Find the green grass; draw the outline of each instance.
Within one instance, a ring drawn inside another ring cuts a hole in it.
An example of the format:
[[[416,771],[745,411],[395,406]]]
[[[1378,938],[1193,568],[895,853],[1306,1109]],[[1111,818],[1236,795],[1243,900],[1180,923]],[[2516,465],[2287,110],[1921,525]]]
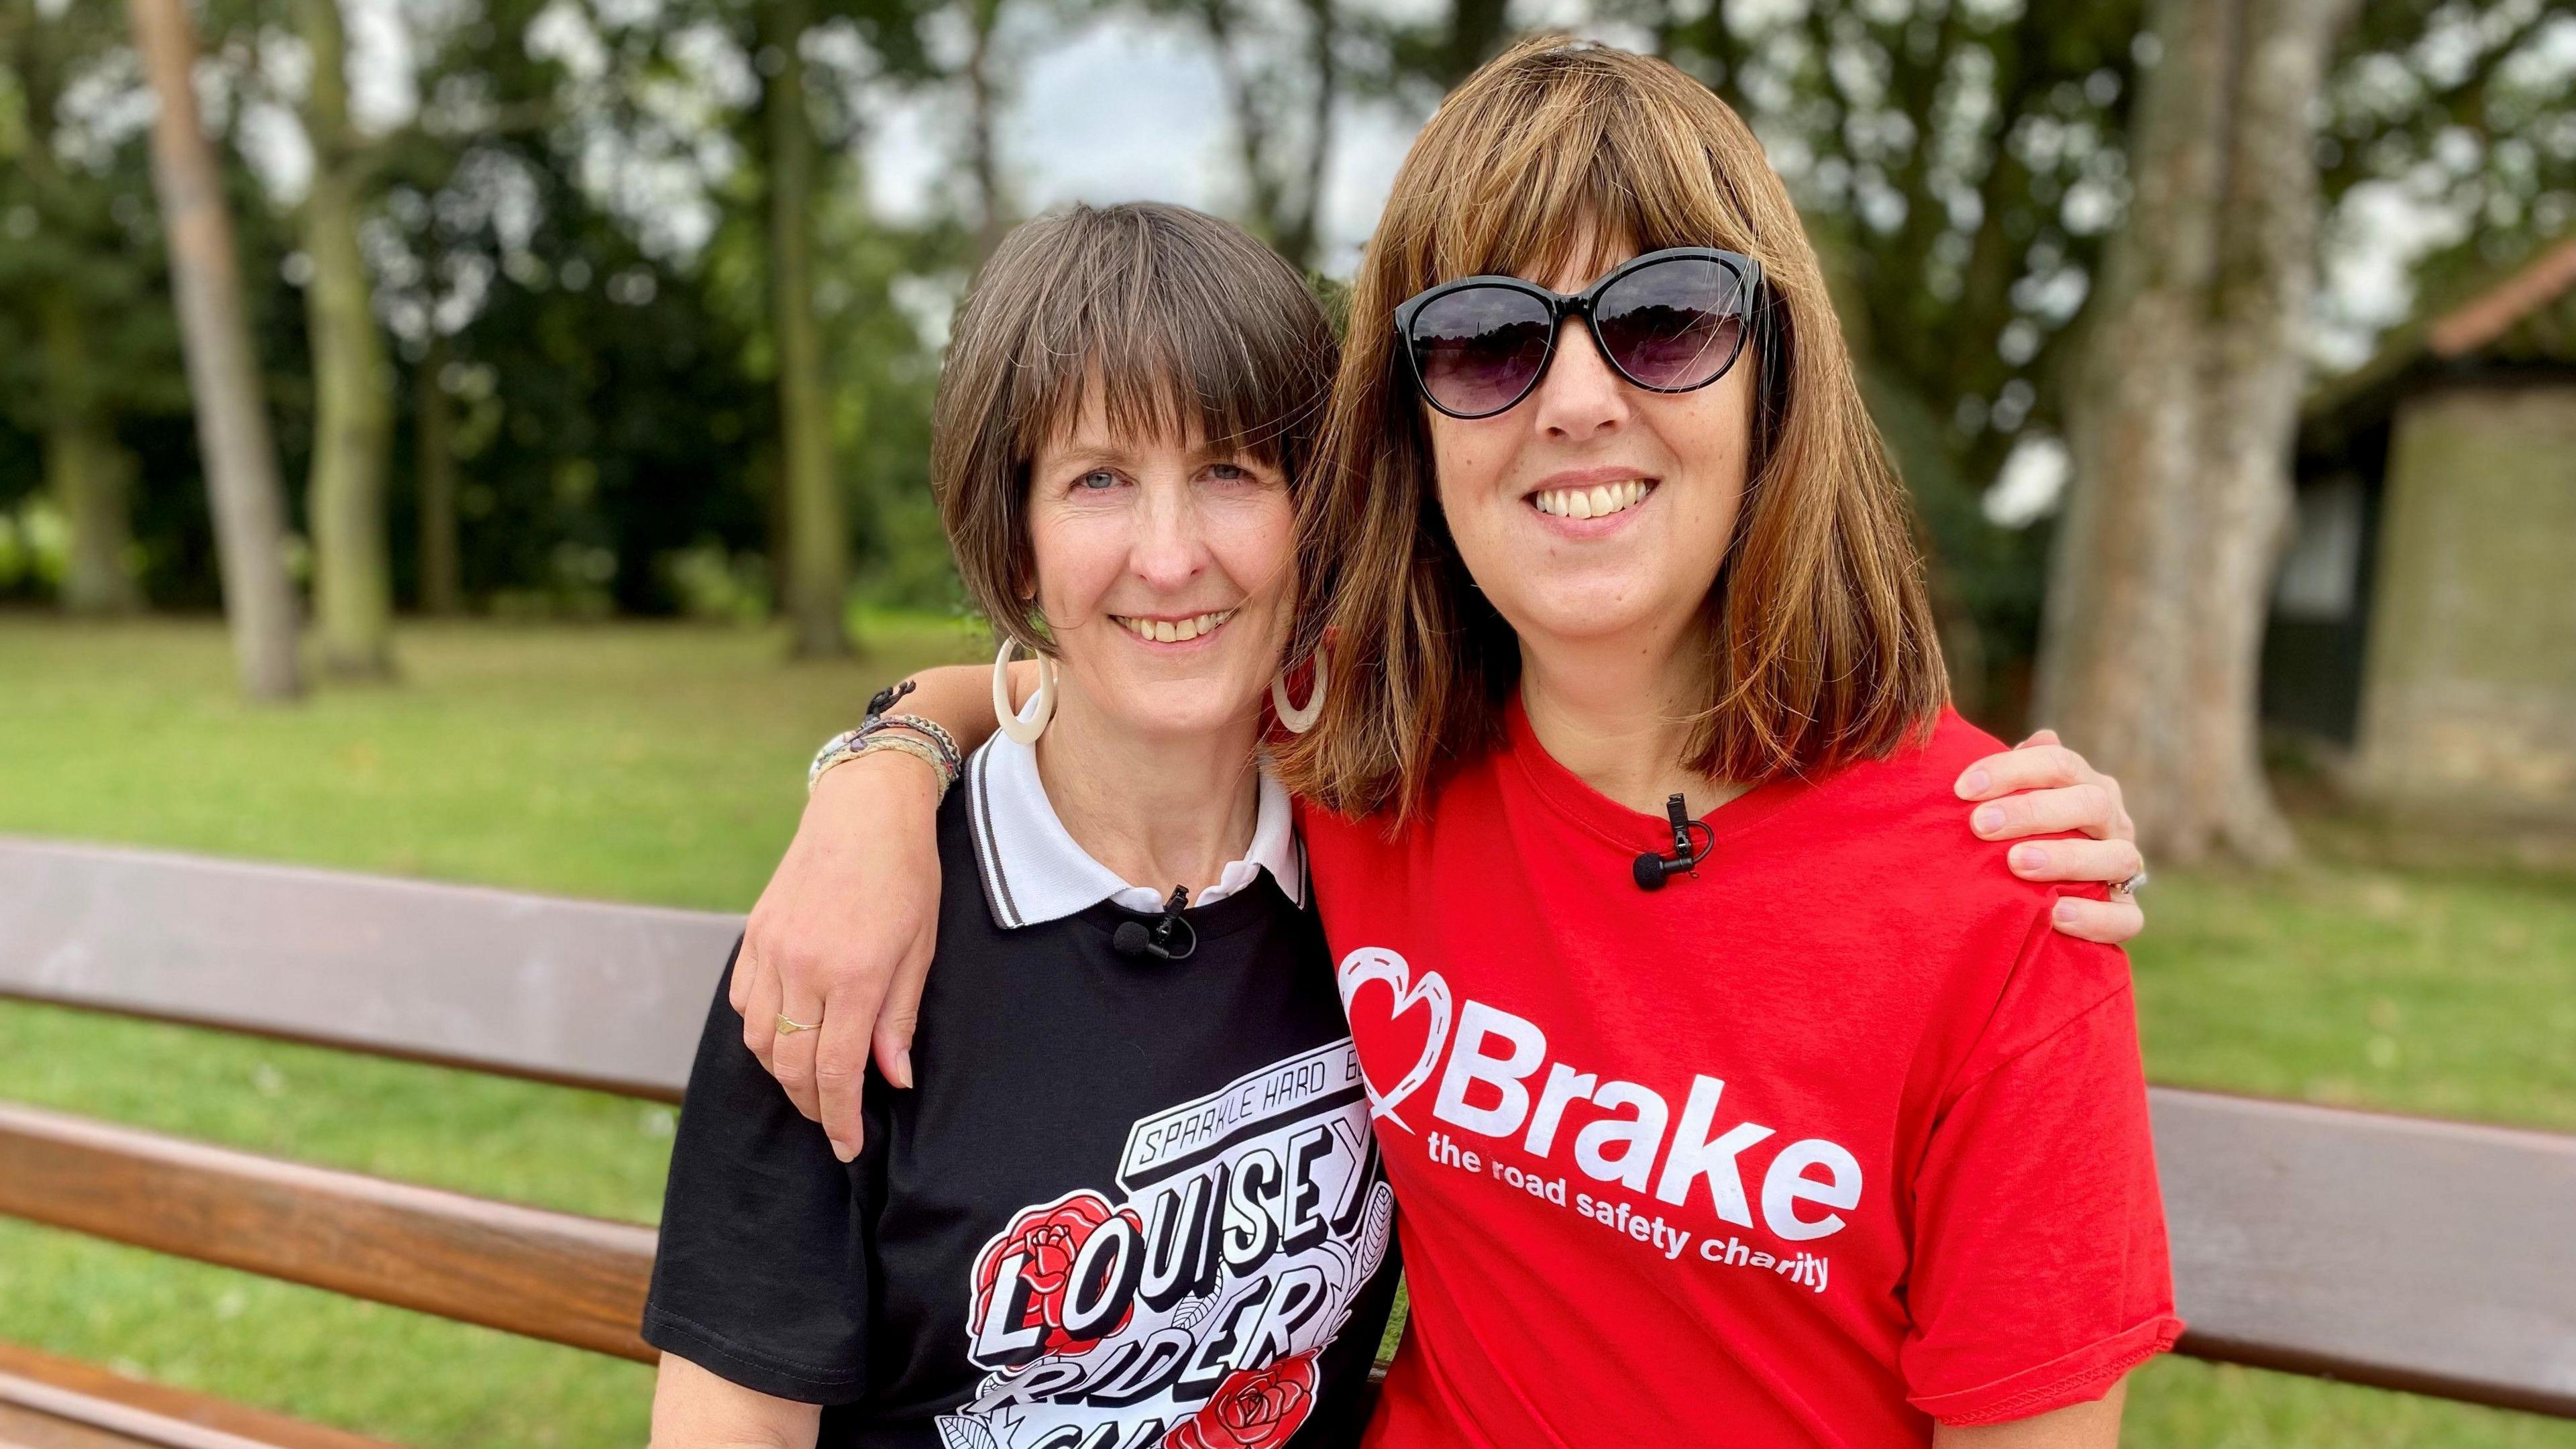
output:
[[[2150,889],[2151,929],[2132,950],[2148,1069],[2158,1082],[2576,1132],[2576,912],[2576,880],[2318,864],[2261,878],[2212,874],[2173,878]]]
[[[210,623],[85,626],[0,615],[0,832],[132,843],[720,909],[746,910],[796,823],[803,763],[821,739],[853,722],[876,685],[926,663],[969,656],[980,636],[940,620],[872,620],[867,655],[851,662],[787,664],[778,634],[689,627],[410,626],[401,633],[399,685],[323,689],[296,708],[249,707],[234,694],[222,633]],[[651,1372],[634,1365],[0,1219],[0,1337],[420,1446],[610,1446],[642,1443]],[[280,1155],[574,1211],[650,1222],[657,1216],[672,1113],[626,1099],[66,1010],[0,1002],[0,1096]]]
[[[517,886],[562,893],[728,909],[747,909],[795,824],[805,763],[823,738],[854,723],[874,688],[925,663],[966,657],[982,637],[948,621],[882,620],[869,632],[870,652],[856,661],[787,664],[781,635],[701,626],[414,625],[399,634],[400,684],[323,689],[296,708],[249,706],[235,695],[221,633],[209,625],[79,626],[0,616],[0,829]]]
[[[402,631],[399,686],[325,689],[295,709],[248,708],[234,698],[221,634],[209,623],[81,627],[0,615],[0,831],[123,842],[723,909],[747,908],[794,824],[803,759],[884,680],[930,660],[969,655],[977,638],[942,622],[875,620],[869,659],[790,666],[776,634],[679,627],[413,626]],[[2167,875],[2152,895],[2153,928],[2135,952],[2149,1070],[2159,1081],[2576,1130],[2576,881],[2325,864],[2269,878]],[[650,1373],[641,1367],[0,1220],[0,1337],[433,1449],[596,1449],[642,1443]],[[0,1003],[0,1096],[302,1159],[572,1210],[649,1222],[656,1212],[672,1117],[666,1109],[606,1096],[51,1008]],[[2165,1359],[2134,1381],[2127,1443],[2180,1449],[2576,1448],[2576,1425],[2245,1370]]]
[[[421,1446],[642,1444],[650,1381],[647,1368],[0,1218],[0,1337]],[[202,1140],[567,1210],[642,1221],[655,1220],[675,1112],[667,1106],[221,1034],[21,1004],[0,1006],[0,1097],[107,1117]]]

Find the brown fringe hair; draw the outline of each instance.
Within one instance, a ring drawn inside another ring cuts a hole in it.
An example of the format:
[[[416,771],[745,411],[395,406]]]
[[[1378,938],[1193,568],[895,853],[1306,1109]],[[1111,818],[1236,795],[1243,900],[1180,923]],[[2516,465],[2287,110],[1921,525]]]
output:
[[[1493,745],[1521,666],[1515,634],[1478,590],[1457,553],[1439,508],[1425,410],[1405,369],[1391,314],[1404,299],[1443,280],[1496,272],[1546,279],[1571,265],[1686,244],[1734,249],[1757,259],[1765,276],[1745,365],[1758,368],[1746,496],[1706,608],[1715,645],[1710,687],[1682,763],[1707,777],[1748,784],[1889,752],[1928,731],[1948,691],[1905,493],[1864,405],[1818,262],[1789,195],[1740,117],[1708,90],[1665,62],[1593,44],[1545,36],[1514,46],[1452,92],[1412,146],[1352,287],[1349,328],[1315,479],[1301,500],[1301,658],[1330,634],[1330,691],[1317,729],[1282,743],[1279,766],[1290,788],[1346,816],[1390,811],[1392,826],[1418,813],[1440,771]],[[1577,256],[1593,239],[1625,250],[1603,259]]]
[[[1184,207],[1156,202],[1079,206],[1025,223],[1009,234],[984,266],[956,318],[934,405],[931,479],[962,581],[995,628],[1033,651],[1053,652],[1027,593],[1034,582],[1026,503],[1034,458],[1048,442],[1074,426],[1088,391],[1097,388],[1112,427],[1146,435],[1196,436],[1281,469],[1294,496],[1310,468],[1337,357],[1334,331],[1305,279],[1274,252],[1238,227]]]

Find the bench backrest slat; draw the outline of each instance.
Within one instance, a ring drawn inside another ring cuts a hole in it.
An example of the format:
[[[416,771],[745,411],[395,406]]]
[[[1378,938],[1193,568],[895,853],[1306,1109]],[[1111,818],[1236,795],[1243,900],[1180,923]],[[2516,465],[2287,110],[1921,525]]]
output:
[[[2150,1098],[2181,1312],[2192,1327],[2185,1349],[2202,1356],[2576,1418],[2576,1137],[2155,1088]]]
[[[739,924],[734,918],[150,853],[0,839],[0,992],[105,1010],[169,1017],[674,1099],[683,1085],[710,989]],[[2154,1088],[2150,1093],[2188,1353],[2576,1418],[2576,1138]],[[137,1241],[114,1220],[140,1202],[63,1225]],[[640,1295],[636,1254],[649,1259],[649,1237],[626,1240],[625,1291]],[[0,1198],[0,1211],[45,1217],[25,1191]],[[361,1276],[346,1291],[379,1298],[392,1291]],[[257,1270],[312,1283],[291,1260]],[[203,1257],[174,1226],[161,1246]],[[410,1231],[454,1242],[414,1220]]]
[[[15,1449],[223,1449],[398,1449],[387,1442],[134,1377],[0,1342],[0,1445]]]
[[[0,1103],[0,1212],[100,1237],[533,1337],[653,1363],[658,1355],[637,1336],[655,1242],[653,1229],[530,1208],[249,1154],[57,1113]]]
[[[713,985],[740,924],[737,916],[569,900],[487,889],[148,852],[0,838],[0,994],[191,1022],[671,1100],[679,1098]]]

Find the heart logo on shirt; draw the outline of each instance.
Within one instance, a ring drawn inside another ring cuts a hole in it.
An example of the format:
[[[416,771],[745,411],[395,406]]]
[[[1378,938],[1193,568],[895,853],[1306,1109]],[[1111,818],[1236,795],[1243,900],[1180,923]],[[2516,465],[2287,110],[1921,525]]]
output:
[[[1452,1002],[1446,982],[1438,972],[1427,972],[1415,983],[1409,963],[1395,951],[1369,946],[1348,954],[1337,967],[1337,984],[1347,1014],[1351,1013],[1359,988],[1373,982],[1385,984],[1392,995],[1386,1018],[1393,1023],[1418,1005],[1428,1007],[1428,1027],[1421,1053],[1408,1072],[1388,1090],[1381,1091],[1362,1068],[1362,1078],[1372,1102],[1371,1117],[1388,1119],[1409,1132],[1414,1131],[1394,1109],[1427,1081],[1444,1047],[1451,1028]]]

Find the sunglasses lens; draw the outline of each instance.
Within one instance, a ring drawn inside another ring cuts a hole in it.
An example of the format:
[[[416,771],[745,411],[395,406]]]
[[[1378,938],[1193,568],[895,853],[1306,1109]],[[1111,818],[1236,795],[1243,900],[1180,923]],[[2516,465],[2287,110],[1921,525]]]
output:
[[[1641,387],[1680,392],[1711,383],[1733,363],[1742,343],[1747,302],[1740,276],[1728,265],[1708,258],[1680,257],[1654,263],[1622,277],[1599,297],[1594,313],[1595,334],[1615,365]]]
[[[1547,306],[1535,297],[1506,287],[1477,285],[1441,295],[1413,315],[1408,339],[1425,393],[1442,410],[1466,417],[1485,416],[1508,408],[1527,392],[1545,363],[1553,335],[1553,318]]]

